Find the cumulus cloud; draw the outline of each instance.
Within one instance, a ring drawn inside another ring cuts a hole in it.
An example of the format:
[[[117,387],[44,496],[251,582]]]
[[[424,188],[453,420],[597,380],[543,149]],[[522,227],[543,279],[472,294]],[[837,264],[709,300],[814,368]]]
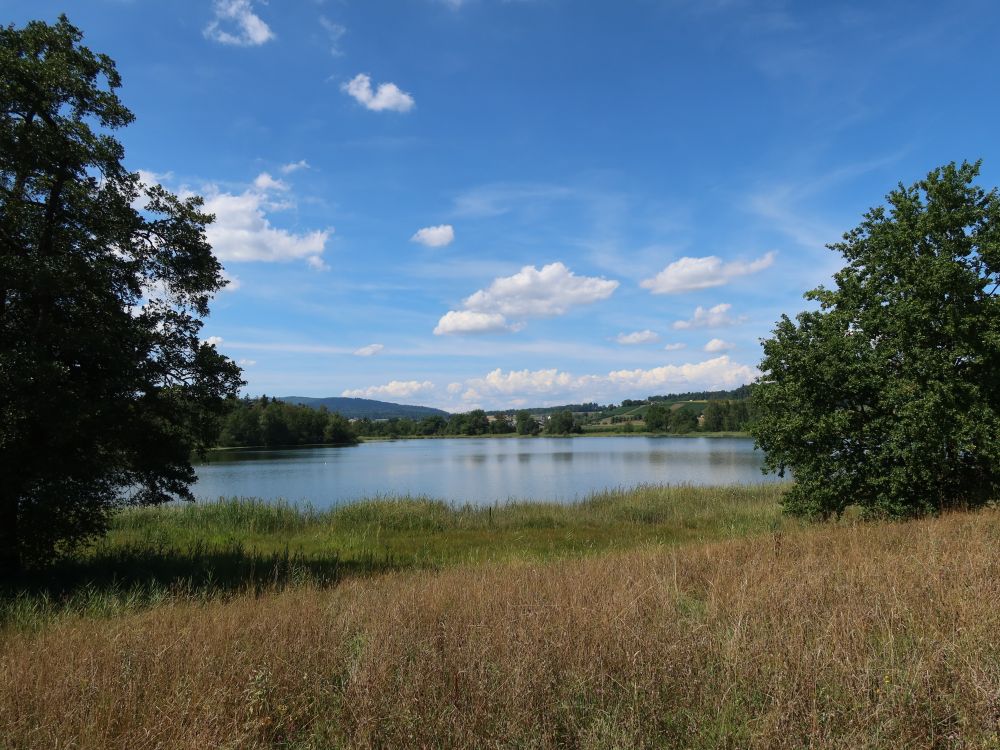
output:
[[[673,328],[677,330],[685,330],[695,328],[711,328],[728,326],[742,322],[743,318],[733,318],[729,314],[732,304],[722,303],[709,308],[697,307],[692,318],[688,320],[680,320],[673,323]]]
[[[222,344],[224,340],[222,337],[216,336],[211,336],[206,339],[204,343],[214,346],[218,346]]]
[[[645,330],[629,333],[619,333],[616,338],[617,343],[625,345],[634,345],[655,342],[659,340],[659,335],[652,330]]]
[[[428,247],[443,247],[449,245],[454,239],[454,228],[450,225],[440,225],[421,228],[410,238],[412,242],[416,242]]]
[[[215,215],[216,220],[206,228],[206,234],[216,256],[222,261],[284,261],[303,259],[316,268],[326,267],[321,257],[332,229],[298,233],[274,227],[265,212],[272,207],[265,191],[253,189],[237,194],[220,191],[214,186],[208,186],[203,192],[205,199],[204,211]]]
[[[250,367],[256,365],[256,360],[250,359],[244,359],[246,358],[238,360],[237,364],[242,367]]]
[[[411,95],[403,91],[393,83],[381,83],[373,90],[370,77],[362,73],[341,86],[342,90],[368,109],[374,111],[389,111],[406,112],[413,108],[415,101]]]
[[[681,343],[670,343],[664,346],[664,351],[676,351],[680,350],[685,349],[687,345],[685,343]]]
[[[295,162],[288,163],[280,167],[280,171],[285,175],[304,169],[309,169],[310,166],[306,160],[303,159]]]
[[[429,381],[403,381],[393,380],[386,384],[359,389],[349,390],[344,390],[341,395],[345,397],[366,398],[384,397],[395,398],[407,398],[426,393],[434,389],[434,384]]]
[[[384,349],[384,345],[377,343],[375,343],[359,348],[352,353],[356,356],[369,357],[377,354]]]
[[[595,277],[577,276],[560,261],[543,266],[540,270],[533,266],[526,266],[513,276],[496,278],[487,289],[477,291],[465,300],[464,305],[466,309],[482,312],[494,312],[513,317],[546,317],[562,315],[575,306],[589,304],[608,298],[619,285],[618,281]]]
[[[556,369],[502,371],[498,368],[480,378],[467,379],[459,388],[448,387],[451,394],[461,391],[461,400],[467,404],[489,404],[502,408],[523,399],[546,403],[574,400],[617,400],[623,397],[642,395],[657,392],[732,388],[752,381],[758,374],[757,369],[734,362],[724,355],[701,362],[676,365],[665,365],[648,369],[618,370],[602,375],[576,375]]]
[[[734,278],[756,273],[773,265],[776,255],[773,250],[751,262],[734,261],[726,263],[716,256],[708,256],[699,258],[683,257],[667,266],[654,277],[643,280],[640,285],[655,294],[673,294],[715,287],[724,285]]]
[[[730,343],[718,338],[712,338],[704,347],[704,351],[711,353],[717,353],[731,349],[733,345]]]
[[[441,317],[433,332],[437,335],[442,335],[466,333],[487,333],[511,330],[504,316],[498,313],[483,313],[466,310],[462,311],[450,311]]]
[[[266,23],[254,12],[251,0],[216,0],[213,7],[215,16],[204,29],[205,37],[224,44],[240,46],[256,46],[261,45],[274,38],[274,34]]]
[[[518,330],[524,323],[507,324],[508,318],[519,319],[562,315],[575,306],[589,304],[608,298],[619,285],[618,281],[595,277],[577,276],[560,261],[539,268],[526,266],[513,276],[496,278],[488,288],[477,291],[463,301],[463,311],[450,311],[444,315],[435,330],[437,334],[493,330]],[[474,323],[478,328],[457,330],[453,324],[464,321]]]

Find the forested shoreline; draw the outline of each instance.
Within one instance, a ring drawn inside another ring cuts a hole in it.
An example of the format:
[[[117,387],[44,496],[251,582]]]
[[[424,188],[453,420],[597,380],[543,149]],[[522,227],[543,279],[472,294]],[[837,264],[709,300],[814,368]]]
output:
[[[744,432],[751,416],[749,404],[746,399],[664,404],[661,397],[652,397],[646,401],[630,401],[624,407],[637,407],[636,414],[606,417],[603,412],[528,410],[489,413],[479,409],[446,417],[434,415],[415,420],[406,417],[383,419],[362,418],[350,420],[324,406],[317,408],[293,404],[263,395],[259,398],[234,399],[220,426],[217,448],[313,445],[353,445],[364,439],[386,439],[514,435],[525,436],[546,435],[555,436],[644,433],[681,435],[703,433]],[[623,409],[610,404],[605,410]]]

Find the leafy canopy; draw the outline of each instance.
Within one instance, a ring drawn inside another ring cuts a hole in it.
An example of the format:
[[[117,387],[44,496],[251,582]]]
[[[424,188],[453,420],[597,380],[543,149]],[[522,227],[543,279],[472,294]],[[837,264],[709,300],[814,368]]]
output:
[[[836,288],[811,290],[805,297],[820,304],[818,310],[800,313],[794,322],[784,315],[765,344],[761,378],[752,395],[756,416],[750,431],[766,454],[765,469],[782,473],[790,469],[797,483],[783,501],[791,513],[816,517],[838,515],[855,503],[869,517],[909,517],[986,504],[995,500],[1000,483],[1000,214],[1000,199],[995,188],[987,192],[974,184],[980,162],[945,165],[910,187],[901,185],[887,196],[888,205],[870,209],[862,223],[829,248],[841,253],[848,264],[835,275]]]
[[[194,478],[189,455],[212,439],[224,396],[235,394],[241,384],[239,368],[197,337],[211,296],[225,284],[204,232],[212,217],[201,212],[200,198],[180,199],[158,186],[147,187],[123,166],[124,149],[111,133],[134,120],[115,92],[122,82],[112,60],[81,45],[82,33],[62,17],[54,26],[34,21],[22,29],[0,27],[0,477],[0,576],[28,561],[41,561],[104,528],[109,511],[121,503],[159,503],[177,496],[190,499],[189,485]]]

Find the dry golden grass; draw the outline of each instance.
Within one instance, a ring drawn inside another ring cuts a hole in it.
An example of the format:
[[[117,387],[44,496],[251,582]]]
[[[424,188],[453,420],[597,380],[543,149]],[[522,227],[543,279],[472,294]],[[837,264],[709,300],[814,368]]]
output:
[[[505,747],[890,748],[1000,748],[1000,511],[903,524],[824,527],[793,533],[556,561],[491,564],[350,580],[331,590],[305,587],[223,601],[172,601],[145,612],[108,620],[64,618],[39,632],[8,633],[0,648],[0,747],[11,748]]]

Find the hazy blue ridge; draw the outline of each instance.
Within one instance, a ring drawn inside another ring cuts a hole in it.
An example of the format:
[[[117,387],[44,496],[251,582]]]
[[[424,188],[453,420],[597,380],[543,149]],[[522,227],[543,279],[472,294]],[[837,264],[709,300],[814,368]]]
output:
[[[368,418],[372,419],[409,418],[417,419],[436,415],[445,417],[450,416],[448,412],[435,408],[422,406],[398,404],[369,399],[341,397],[332,397],[318,398],[295,396],[278,396],[278,400],[288,403],[306,406],[317,409],[322,406],[347,418]]]

